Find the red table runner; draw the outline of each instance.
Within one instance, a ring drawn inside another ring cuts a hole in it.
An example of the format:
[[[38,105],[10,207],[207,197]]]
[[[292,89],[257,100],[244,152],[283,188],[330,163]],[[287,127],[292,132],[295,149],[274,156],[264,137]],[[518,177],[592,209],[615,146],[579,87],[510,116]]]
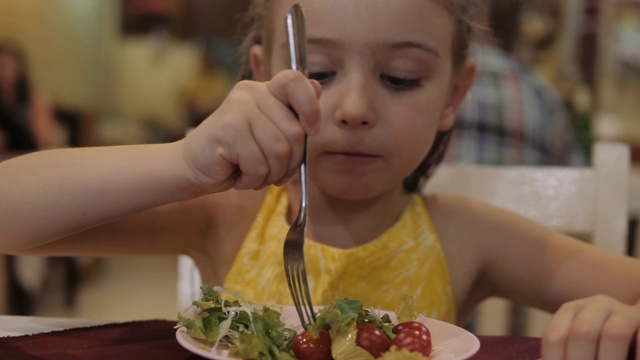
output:
[[[144,359],[201,359],[180,346],[175,337],[174,321],[162,320],[150,320],[118,323],[15,337],[0,338],[0,359],[65,359],[107,359],[111,360]],[[480,336],[481,349],[471,360],[537,360],[539,356],[540,339],[532,338],[507,336],[494,337]]]

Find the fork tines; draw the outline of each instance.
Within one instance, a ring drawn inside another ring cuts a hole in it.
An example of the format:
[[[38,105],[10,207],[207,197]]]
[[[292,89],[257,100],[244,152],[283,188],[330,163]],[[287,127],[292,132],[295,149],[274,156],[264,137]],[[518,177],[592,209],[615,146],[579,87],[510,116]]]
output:
[[[304,256],[304,235],[306,224],[306,216],[299,216],[292,225],[285,239],[283,255],[286,279],[292,296],[293,302],[303,327],[307,329],[308,324],[316,321],[308,284]]]

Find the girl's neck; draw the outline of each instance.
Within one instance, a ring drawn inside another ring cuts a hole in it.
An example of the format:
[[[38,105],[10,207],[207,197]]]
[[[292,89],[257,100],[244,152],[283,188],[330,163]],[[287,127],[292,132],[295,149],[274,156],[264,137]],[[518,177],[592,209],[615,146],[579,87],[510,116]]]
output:
[[[399,218],[412,197],[403,191],[400,187],[366,200],[355,201],[340,199],[330,196],[309,183],[309,211],[307,225],[307,236],[315,241],[331,246],[341,248],[352,248],[372,241],[393,225]],[[300,194],[299,185],[290,183],[287,187],[290,202],[288,219],[291,223],[298,212]]]

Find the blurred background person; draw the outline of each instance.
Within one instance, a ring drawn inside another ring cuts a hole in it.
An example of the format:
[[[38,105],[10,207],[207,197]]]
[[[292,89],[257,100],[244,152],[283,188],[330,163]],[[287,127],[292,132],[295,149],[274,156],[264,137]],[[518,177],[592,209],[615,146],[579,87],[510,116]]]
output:
[[[25,56],[19,47],[8,41],[0,42],[0,151],[31,151],[53,147],[56,141],[56,123],[53,108],[47,99],[33,90],[30,85]]]
[[[456,126],[452,134],[449,148],[445,157],[446,161],[456,163],[499,165],[587,165],[588,161],[584,148],[579,147],[571,123],[571,117],[565,101],[554,88],[537,73],[529,64],[519,61],[515,55],[521,40],[522,19],[523,11],[530,1],[524,0],[489,0],[480,3],[477,13],[479,26],[478,35],[471,50],[471,56],[479,63],[476,81],[459,112]]]

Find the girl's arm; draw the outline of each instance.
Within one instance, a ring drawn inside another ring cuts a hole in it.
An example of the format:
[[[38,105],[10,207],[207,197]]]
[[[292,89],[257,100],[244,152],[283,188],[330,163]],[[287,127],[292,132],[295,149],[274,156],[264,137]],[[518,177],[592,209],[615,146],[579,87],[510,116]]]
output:
[[[2,235],[1,252],[18,253],[112,220],[161,205],[193,198],[202,194],[195,191],[188,176],[189,172],[181,155],[181,142],[171,144],[53,150],[29,154],[0,163],[0,196],[3,200],[0,209],[0,231]]]
[[[185,139],[167,144],[52,150],[30,154],[0,163],[0,253],[22,253],[89,229],[94,229],[96,240],[86,234],[37,250],[62,252],[67,245],[83,251],[102,250],[105,242],[132,238],[124,235],[148,234],[148,227],[157,228],[175,226],[171,219],[185,219],[187,208],[204,206],[195,199],[208,194],[221,193],[233,188],[238,190],[257,189],[284,182],[294,174],[302,157],[305,131],[315,128],[319,117],[318,99],[321,86],[295,71],[283,71],[267,83],[243,82],[236,85],[222,105]],[[138,243],[126,242],[120,251],[147,249]],[[166,236],[157,239],[172,240]],[[227,224],[205,224],[223,226]]]
[[[443,239],[445,249],[452,249],[451,240],[458,248],[474,252],[480,263],[474,268],[456,260],[454,254],[450,252],[454,278],[466,280],[472,279],[483,287],[471,287],[468,298],[477,299],[479,291],[484,296],[498,295],[555,313],[543,339],[543,356],[544,360],[565,359],[614,359],[605,354],[625,354],[632,339],[637,336],[640,324],[640,260],[606,251],[589,244],[552,231],[507,211],[471,200],[450,196],[440,200],[442,213],[437,213],[436,223],[447,237]]]
[[[606,294],[628,304],[635,304],[640,297],[640,260],[605,251],[587,243],[556,232],[508,211],[467,198],[451,195],[437,195],[437,200],[431,200],[430,208],[438,232],[441,237],[453,277],[468,286],[460,289],[462,298],[473,297],[472,283],[483,283],[483,296],[501,296],[552,312],[568,301],[599,294]]]

